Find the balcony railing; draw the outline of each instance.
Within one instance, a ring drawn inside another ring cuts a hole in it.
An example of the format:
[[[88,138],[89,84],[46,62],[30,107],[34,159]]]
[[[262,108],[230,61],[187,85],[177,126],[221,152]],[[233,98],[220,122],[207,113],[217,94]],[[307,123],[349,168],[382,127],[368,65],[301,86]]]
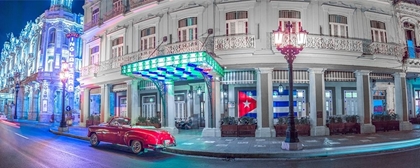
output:
[[[359,52],[363,52],[363,40],[357,39],[342,38],[336,37],[326,36],[312,35],[308,35],[307,38],[307,42],[305,46],[306,48],[325,49],[335,50],[342,51]]]
[[[99,71],[99,65],[88,65],[90,66],[82,67],[81,72],[81,76],[89,76],[93,75]]]
[[[93,20],[89,22],[85,23],[84,24],[84,29],[85,31],[91,28],[100,24],[101,23],[101,19],[97,19],[99,20]]]
[[[214,50],[216,51],[225,50],[238,49],[242,49],[255,48],[255,36],[253,35],[231,35],[227,36],[223,36],[215,37],[214,40]]]
[[[158,2],[161,0],[130,0],[130,9],[133,9],[140,6],[153,2]]]
[[[123,13],[124,11],[124,7],[118,7],[120,8],[116,8],[106,13],[104,17],[104,21],[106,21]]]
[[[369,45],[370,53],[373,54],[380,54],[397,56],[401,56],[403,55],[405,50],[403,45],[396,44],[392,43],[382,43],[374,42]]]
[[[193,52],[200,51],[202,47],[203,46],[201,41],[197,40],[193,40],[191,41],[182,42],[171,44],[167,44],[169,45],[165,46],[165,54],[175,54],[180,53]]]

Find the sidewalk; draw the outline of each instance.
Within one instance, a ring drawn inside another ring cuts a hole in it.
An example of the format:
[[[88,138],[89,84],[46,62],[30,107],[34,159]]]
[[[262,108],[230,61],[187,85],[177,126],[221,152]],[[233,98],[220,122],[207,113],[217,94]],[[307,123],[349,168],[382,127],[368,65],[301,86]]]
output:
[[[265,137],[261,138],[253,137],[202,137],[197,133],[190,133],[186,130],[180,130],[179,134],[175,136],[177,143],[177,147],[170,147],[164,150],[167,152],[188,155],[207,156],[211,157],[230,158],[302,158],[319,157],[343,155],[350,155],[368,153],[372,153],[395,150],[420,145],[420,130],[415,130],[409,131],[400,131],[382,132],[371,134],[353,134],[343,135],[321,136],[300,136],[299,139],[304,145],[304,149],[300,151],[287,151],[281,149],[281,144],[285,137]],[[51,133],[67,136],[84,140],[89,140],[87,136],[87,128],[75,126],[69,128],[69,132],[58,132],[57,126],[49,128]]]

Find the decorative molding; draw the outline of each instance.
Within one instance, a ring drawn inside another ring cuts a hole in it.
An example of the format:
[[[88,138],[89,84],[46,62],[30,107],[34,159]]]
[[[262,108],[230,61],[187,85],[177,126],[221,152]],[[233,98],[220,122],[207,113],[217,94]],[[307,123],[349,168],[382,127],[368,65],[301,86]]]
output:
[[[364,13],[367,18],[371,20],[375,20],[385,22],[385,23],[390,21],[392,17],[393,16],[385,14],[372,12],[368,11],[365,11]]]
[[[116,26],[116,27],[108,32],[107,35],[108,38],[114,38],[118,36],[124,36],[124,34],[127,28],[126,26],[122,26],[120,27]]]
[[[196,17],[202,13],[204,13],[203,12],[205,8],[202,6],[193,6],[195,7],[183,8],[179,8],[179,10],[171,12],[168,14],[170,15],[172,19],[177,20],[189,17]]]
[[[309,2],[305,2],[299,1],[301,2],[289,1],[271,1],[270,4],[271,7],[275,9],[284,10],[294,10],[301,11],[306,10],[309,4]]]
[[[320,6],[322,7],[322,9],[329,14],[333,14],[344,15],[348,17],[352,16],[355,10],[355,8],[351,8],[351,6],[343,6],[345,7],[339,6],[335,6],[328,4],[324,4]]]
[[[256,3],[255,1],[239,1],[241,2],[235,1],[235,3],[229,3],[231,2],[225,3],[221,3],[217,4],[218,9],[222,12],[239,11],[247,11],[254,8]]]
[[[134,23],[134,27],[135,27],[139,30],[140,30],[151,27],[157,27],[159,23],[160,17],[156,16],[153,16],[155,17],[145,19]]]

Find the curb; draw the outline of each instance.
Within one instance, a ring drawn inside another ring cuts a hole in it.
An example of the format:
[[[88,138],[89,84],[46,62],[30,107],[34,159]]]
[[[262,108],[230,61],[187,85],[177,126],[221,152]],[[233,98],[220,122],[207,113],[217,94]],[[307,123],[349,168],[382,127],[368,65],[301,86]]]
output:
[[[273,153],[226,153],[204,151],[184,150],[174,147],[169,147],[162,150],[165,152],[176,154],[195,156],[211,157],[216,158],[272,158],[295,159],[305,159],[310,158],[331,157],[343,156],[358,155],[364,155],[376,153],[387,152],[392,152],[394,151],[411,149],[414,147],[420,148],[420,138],[410,139],[412,140],[398,141],[385,143],[381,143],[365,145],[346,146],[338,147],[328,147],[320,149],[314,149],[299,151],[288,151],[282,150],[281,152]],[[53,134],[66,136],[82,140],[89,141],[89,138],[84,136],[79,136],[67,133],[56,131],[50,128],[49,131],[53,133]]]
[[[89,138],[88,137],[80,136],[75,135],[67,133],[56,131],[55,131],[50,128],[49,131],[53,133],[54,134],[58,135],[62,135],[78,139],[89,141]]]

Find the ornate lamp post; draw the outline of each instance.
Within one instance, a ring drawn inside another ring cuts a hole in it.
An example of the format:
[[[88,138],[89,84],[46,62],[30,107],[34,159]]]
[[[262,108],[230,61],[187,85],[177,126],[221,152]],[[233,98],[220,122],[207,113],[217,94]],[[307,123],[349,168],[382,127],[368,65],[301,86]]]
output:
[[[14,78],[15,90],[15,101],[14,106],[15,104],[14,110],[14,114],[13,119],[15,119],[16,121],[17,117],[17,105],[18,95],[20,87],[19,76],[20,78],[20,72],[16,71],[14,74]]]
[[[60,74],[60,79],[62,83],[63,88],[62,95],[62,113],[61,120],[59,128],[59,131],[68,131],[68,128],[66,124],[65,117],[65,97],[66,83],[68,79],[69,75],[69,71],[67,62],[62,62],[62,67]]]
[[[278,51],[283,54],[288,64],[289,84],[289,105],[288,124],[286,134],[286,138],[282,145],[282,149],[289,150],[301,150],[303,147],[298,138],[298,134],[295,127],[294,115],[293,96],[293,61],[295,60],[296,56],[299,52],[303,50],[303,46],[306,42],[306,35],[309,34],[300,27],[300,31],[297,32],[292,29],[292,25],[288,22],[284,31],[279,26],[278,30],[273,31],[275,44]]]

